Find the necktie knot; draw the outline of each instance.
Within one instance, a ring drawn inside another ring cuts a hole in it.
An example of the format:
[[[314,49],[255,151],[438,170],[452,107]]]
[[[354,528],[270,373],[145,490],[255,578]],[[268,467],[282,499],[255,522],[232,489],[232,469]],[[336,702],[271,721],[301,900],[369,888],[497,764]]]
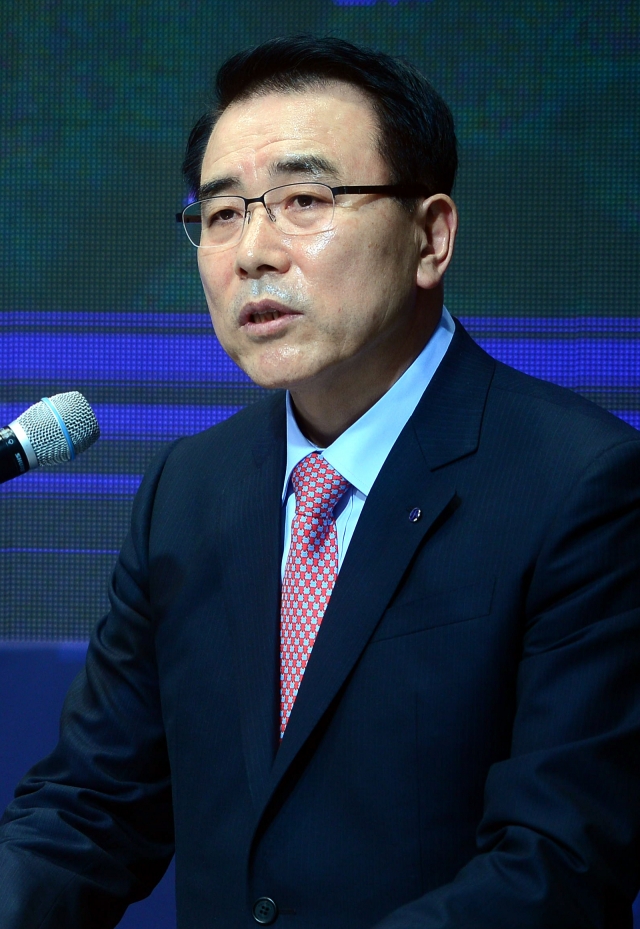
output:
[[[330,516],[334,508],[349,486],[349,482],[344,478],[323,458],[317,452],[313,452],[297,464],[292,473],[291,477],[296,499],[296,515],[305,514],[319,518]]]

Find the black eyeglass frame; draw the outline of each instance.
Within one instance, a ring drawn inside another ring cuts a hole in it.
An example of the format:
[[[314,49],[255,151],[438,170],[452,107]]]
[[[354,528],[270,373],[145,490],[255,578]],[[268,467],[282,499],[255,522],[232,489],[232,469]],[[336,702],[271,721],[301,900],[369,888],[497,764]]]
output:
[[[333,187],[318,181],[310,181],[306,183],[318,184],[330,190],[333,197],[343,194],[360,194],[375,193],[402,198],[409,198],[429,195],[426,186],[421,184],[362,185]],[[175,214],[176,222],[185,224],[189,222],[194,223],[199,222],[200,218],[196,216],[185,216],[183,212],[195,203],[232,196],[243,201],[245,205],[245,218],[248,211],[248,206],[253,203],[262,203],[269,215],[269,210],[265,202],[265,197],[272,191],[280,187],[296,186],[294,183],[290,185],[279,185],[266,191],[261,197],[247,198],[237,194],[216,195],[196,200],[186,206],[183,211]]]

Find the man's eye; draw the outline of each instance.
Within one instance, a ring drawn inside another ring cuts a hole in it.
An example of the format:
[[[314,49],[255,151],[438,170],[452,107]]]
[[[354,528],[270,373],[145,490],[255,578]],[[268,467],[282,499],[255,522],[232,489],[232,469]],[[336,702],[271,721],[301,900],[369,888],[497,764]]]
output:
[[[299,193],[293,194],[285,201],[284,207],[288,212],[301,213],[309,213],[326,209],[332,202],[315,193]]]
[[[241,218],[239,211],[229,208],[223,208],[211,212],[210,216],[208,218],[209,225],[218,224],[228,224]]]
[[[291,207],[298,209],[309,209],[320,204],[321,201],[316,197],[310,194],[299,194],[292,198],[291,199]]]

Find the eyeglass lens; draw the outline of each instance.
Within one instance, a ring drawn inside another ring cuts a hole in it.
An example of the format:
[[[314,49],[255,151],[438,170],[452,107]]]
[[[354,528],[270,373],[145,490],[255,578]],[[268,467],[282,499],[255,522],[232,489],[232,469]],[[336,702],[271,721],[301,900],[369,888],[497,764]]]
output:
[[[264,193],[264,204],[270,218],[281,233],[289,235],[315,234],[331,228],[334,212],[334,198],[331,189],[324,184],[302,183],[274,188]],[[249,214],[261,204],[255,202],[246,208],[244,198],[236,196],[217,196],[190,204],[183,212],[184,227],[192,243],[199,247],[221,247],[234,244],[240,240],[245,222],[245,213]]]

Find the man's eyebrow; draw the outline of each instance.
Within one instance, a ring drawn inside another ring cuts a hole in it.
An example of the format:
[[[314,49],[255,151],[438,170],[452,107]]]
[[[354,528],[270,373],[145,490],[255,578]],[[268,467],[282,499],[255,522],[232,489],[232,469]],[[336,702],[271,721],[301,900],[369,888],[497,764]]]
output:
[[[276,178],[283,175],[298,174],[311,175],[315,178],[322,177],[339,178],[339,172],[337,166],[329,160],[319,155],[293,155],[276,162],[269,166],[269,176]],[[210,180],[201,185],[197,192],[197,199],[205,199],[241,187],[241,179],[234,175]]]
[[[270,166],[269,171],[270,176],[275,177],[286,174],[300,174],[311,175],[315,177],[326,176],[333,178],[339,178],[339,170],[334,163],[319,155],[293,155],[276,162]]]
[[[197,199],[203,199],[214,196],[224,191],[240,186],[240,179],[237,177],[229,176],[210,180],[199,186],[197,193]]]

